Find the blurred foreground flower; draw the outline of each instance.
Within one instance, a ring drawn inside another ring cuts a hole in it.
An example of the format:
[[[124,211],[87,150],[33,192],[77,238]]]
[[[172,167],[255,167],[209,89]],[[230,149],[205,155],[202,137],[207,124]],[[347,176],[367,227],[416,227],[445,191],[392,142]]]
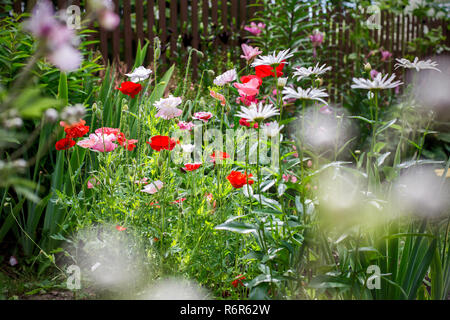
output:
[[[31,18],[25,21],[24,25],[26,30],[30,31],[36,39],[40,39],[45,46],[43,51],[47,54],[49,60],[62,71],[69,72],[77,70],[81,64],[82,60],[82,54],[72,46],[77,42],[74,31],[56,19],[54,12],[52,3],[47,0],[39,0],[32,12]]]
[[[397,63],[395,65],[395,69],[399,68],[400,67],[410,69],[416,69],[417,72],[421,71],[419,70],[429,69],[441,72],[437,67],[437,63],[432,61],[433,60],[420,61],[417,56],[412,63],[410,60],[404,58],[400,59],[396,59]]]

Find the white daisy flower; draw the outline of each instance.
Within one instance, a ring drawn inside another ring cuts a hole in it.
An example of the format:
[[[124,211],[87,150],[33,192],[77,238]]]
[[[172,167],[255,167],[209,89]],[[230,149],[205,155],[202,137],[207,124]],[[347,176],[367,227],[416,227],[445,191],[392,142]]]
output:
[[[418,60],[418,57],[416,57],[413,62],[409,61],[409,60],[404,58],[395,60],[399,63],[395,64],[395,69],[401,67],[405,68],[414,69],[419,72],[421,70],[426,69],[430,69],[435,70],[441,72],[441,70],[437,69],[438,64],[435,62],[431,60],[421,61]]]
[[[142,66],[136,68],[132,73],[124,74],[132,79],[129,79],[133,82],[137,83],[137,82],[145,80],[149,77],[152,72],[153,71]]]
[[[384,75],[383,77],[382,73],[378,73],[373,80],[366,79],[362,78],[353,78],[354,85],[353,83],[351,86],[352,89],[363,89],[370,90],[383,89],[387,89],[394,88],[404,83],[400,81],[393,81],[397,75],[393,74],[388,78],[389,74]]]
[[[289,49],[278,52],[279,53],[275,54],[275,50],[271,55],[265,56],[261,56],[255,59],[251,66],[254,67],[262,65],[273,65],[283,63],[287,64],[288,63],[284,61],[294,55],[288,51],[291,49]]]
[[[284,127],[284,125],[283,125],[280,127],[278,123],[279,122],[274,121],[273,122],[267,123],[266,122],[263,126],[262,124],[262,130],[266,136],[271,138],[277,135]]]
[[[163,98],[156,102],[155,101],[155,106],[158,110],[157,114],[154,116],[159,117],[160,117],[167,120],[180,116],[182,114],[182,110],[176,108],[182,101],[181,97],[174,97],[170,94],[168,98]]]
[[[271,104],[265,105],[263,107],[262,101],[257,105],[253,102],[248,108],[243,106],[242,106],[240,111],[234,116],[242,118],[247,119],[248,122],[259,122],[272,116],[279,115],[279,111]]]
[[[328,97],[328,95],[325,91],[325,89],[309,88],[305,90],[300,87],[298,87],[296,91],[294,88],[287,87],[282,91],[283,96],[283,100],[291,99],[308,100],[316,100],[323,103],[327,105],[326,101],[322,99]]]
[[[235,69],[230,69],[232,70],[229,70],[215,78],[216,79],[212,82],[217,86],[222,86],[233,81],[237,79],[237,73]]]
[[[312,75],[321,75],[327,72],[328,71],[332,70],[332,67],[330,66],[327,67],[326,64],[323,65],[319,67],[319,63],[317,63],[316,66],[312,67],[304,68],[306,67],[300,67],[296,68],[296,71],[294,71],[294,76],[297,76],[299,81],[304,78],[308,77]]]

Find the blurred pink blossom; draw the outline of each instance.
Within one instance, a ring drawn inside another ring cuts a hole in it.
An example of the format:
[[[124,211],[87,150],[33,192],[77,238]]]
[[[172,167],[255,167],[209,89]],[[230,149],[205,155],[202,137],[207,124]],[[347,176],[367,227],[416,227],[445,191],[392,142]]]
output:
[[[383,62],[388,60],[392,57],[392,53],[388,52],[390,51],[385,50],[381,50],[381,61],[383,61]]]
[[[55,19],[54,14],[53,5],[49,1],[45,0],[40,0],[33,9],[32,12],[31,18],[26,21],[24,25],[26,30],[30,31],[35,37],[40,38],[47,38],[51,34],[53,30],[59,26],[59,22]]]
[[[313,46],[313,57],[316,57],[316,47],[320,46],[322,43],[324,39],[324,35],[320,32],[321,31],[315,30],[312,35],[309,36]]]
[[[31,18],[25,21],[25,29],[31,32],[33,36],[42,40],[42,42],[46,47],[49,61],[61,70],[67,72],[74,71],[78,69],[82,61],[82,54],[72,46],[76,44],[77,40],[75,33],[65,25],[58,21],[55,17],[52,3],[47,0],[39,0],[33,9]]]
[[[261,23],[261,22],[257,24],[255,22],[251,22],[250,25],[251,26],[245,26],[244,29],[245,30],[251,33],[256,36],[257,36],[262,32],[263,31],[261,30],[265,28],[265,24]]]
[[[62,71],[69,72],[77,70],[80,66],[82,61],[82,57],[81,53],[70,45],[63,45],[58,48],[51,53],[48,57],[50,61],[53,64]]]
[[[379,73],[377,70],[373,69],[370,71],[370,75],[373,80]]]
[[[119,24],[120,23],[120,19],[118,15],[114,12],[110,10],[104,10],[99,13],[99,22],[101,26],[105,29],[110,31],[115,29]]]
[[[293,175],[291,175],[283,174],[282,177],[285,182],[289,182],[296,183],[298,178]]]

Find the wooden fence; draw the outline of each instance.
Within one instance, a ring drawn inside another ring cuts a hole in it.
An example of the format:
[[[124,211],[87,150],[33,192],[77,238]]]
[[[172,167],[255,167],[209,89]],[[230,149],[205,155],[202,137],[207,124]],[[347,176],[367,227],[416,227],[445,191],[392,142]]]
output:
[[[230,0],[226,1],[212,0],[208,1],[196,0],[177,0],[173,1],[159,0],[113,0],[115,11],[121,18],[120,26],[111,32],[99,27],[98,32],[92,36],[91,40],[99,40],[99,49],[105,61],[122,61],[128,66],[132,66],[134,57],[138,42],[145,43],[146,39],[150,40],[150,48],[152,47],[154,37],[158,36],[162,45],[161,50],[162,62],[166,62],[178,54],[181,41],[182,49],[192,47],[202,51],[206,41],[210,39],[215,45],[224,48],[237,45],[236,39],[243,37],[243,27],[253,15],[257,9],[256,0]],[[53,2],[56,10],[64,9],[69,5],[81,5],[79,0],[58,0]],[[13,10],[20,14],[30,1],[15,0]],[[193,69],[197,71],[198,57],[193,53],[192,62]],[[153,50],[149,50],[148,59],[149,65],[153,60]],[[165,54],[168,49],[169,55]]]
[[[187,48],[192,47],[201,51],[209,44],[213,43],[214,48],[221,48],[225,50],[236,47],[249,33],[242,29],[260,8],[256,0],[134,0],[113,0],[116,12],[121,18],[120,27],[111,32],[100,28],[98,33],[92,34],[92,39],[98,39],[100,51],[105,61],[123,61],[129,68],[133,63],[133,59],[138,42],[158,36],[162,44],[162,58],[164,62],[172,62],[177,56],[186,58]],[[407,43],[413,39],[423,36],[426,30],[441,26],[446,37],[447,46],[450,46],[450,34],[445,20],[438,20],[428,17],[421,19],[411,15],[396,15],[381,11],[381,29],[369,31],[379,46],[393,53],[394,59],[409,54],[421,57],[432,54],[433,48],[428,48],[426,52],[409,52]],[[330,6],[311,13],[311,18],[322,16],[322,24],[317,27],[326,34],[324,45],[330,49],[328,56],[320,57],[322,61],[332,66],[334,70],[339,70],[345,65],[347,69],[355,67],[355,62],[348,59],[350,54],[357,51],[368,53],[369,48],[356,48],[356,42],[351,39],[351,30],[355,27],[355,23],[345,9]],[[80,0],[54,0],[56,10],[65,8],[71,4],[80,5]],[[14,0],[14,10],[18,13],[30,6],[30,1]],[[392,72],[395,60],[391,59],[386,65],[386,69],[378,71]],[[197,72],[198,60],[194,53],[192,63],[194,77]],[[343,80],[339,72],[334,72],[332,83],[338,83]],[[148,65],[153,61],[152,50],[148,50]],[[240,54],[236,54],[237,61]]]

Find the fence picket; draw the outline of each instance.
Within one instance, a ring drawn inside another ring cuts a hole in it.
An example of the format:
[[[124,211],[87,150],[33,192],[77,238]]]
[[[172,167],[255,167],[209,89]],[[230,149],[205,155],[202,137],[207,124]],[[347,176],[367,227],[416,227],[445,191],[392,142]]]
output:
[[[169,1],[165,0],[134,0],[113,0],[116,14],[122,17],[121,25],[111,32],[99,27],[98,34],[90,34],[87,39],[92,40],[99,39],[99,49],[105,63],[109,60],[116,63],[123,61],[130,69],[138,41],[139,40],[143,46],[147,38],[150,42],[148,53],[148,64],[153,63],[153,38],[158,35],[162,45],[161,56],[164,68],[168,61],[179,57],[177,50],[178,36],[182,36],[184,48],[192,47],[203,51],[212,39],[214,48],[220,44],[224,49],[232,51],[230,55],[238,60],[238,46],[247,33],[242,33],[243,28],[263,6],[260,0],[222,0],[202,0],[201,4],[196,0]],[[433,54],[433,48],[429,48],[423,53],[419,47],[411,53],[407,44],[424,35],[425,28],[431,29],[441,27],[446,39],[446,45],[450,46],[450,32],[445,21],[427,17],[421,18],[408,14],[398,15],[381,10],[381,29],[374,29],[369,32],[374,41],[386,50],[392,52],[395,58],[409,54],[416,56]],[[329,76],[331,85],[350,79],[342,79],[340,71],[345,56],[348,69],[356,68],[358,61],[349,59],[349,55],[358,49],[356,41],[351,39],[355,22],[343,5],[325,6],[325,13],[313,10],[313,16],[329,15],[330,20],[321,27],[327,36],[325,42],[331,50],[329,55],[321,58],[322,62],[332,67],[336,72]],[[28,11],[31,2],[22,0],[14,0],[12,4],[13,10],[20,15],[23,7]],[[196,77],[198,70],[198,56],[194,53],[192,57],[193,76]],[[54,0],[59,10],[65,8],[69,2],[63,0]],[[387,65],[387,71],[392,72],[395,60],[391,59]],[[200,20],[202,24],[201,37],[205,41],[200,41],[199,26]],[[71,4],[85,3],[78,0],[72,0]],[[165,53],[170,46],[170,54]],[[198,10],[201,5],[201,18]],[[148,30],[143,30],[146,23]],[[95,44],[88,47],[95,49]],[[155,7],[158,13],[155,17]],[[170,11],[170,18],[166,15]],[[134,14],[135,20],[131,21]]]

